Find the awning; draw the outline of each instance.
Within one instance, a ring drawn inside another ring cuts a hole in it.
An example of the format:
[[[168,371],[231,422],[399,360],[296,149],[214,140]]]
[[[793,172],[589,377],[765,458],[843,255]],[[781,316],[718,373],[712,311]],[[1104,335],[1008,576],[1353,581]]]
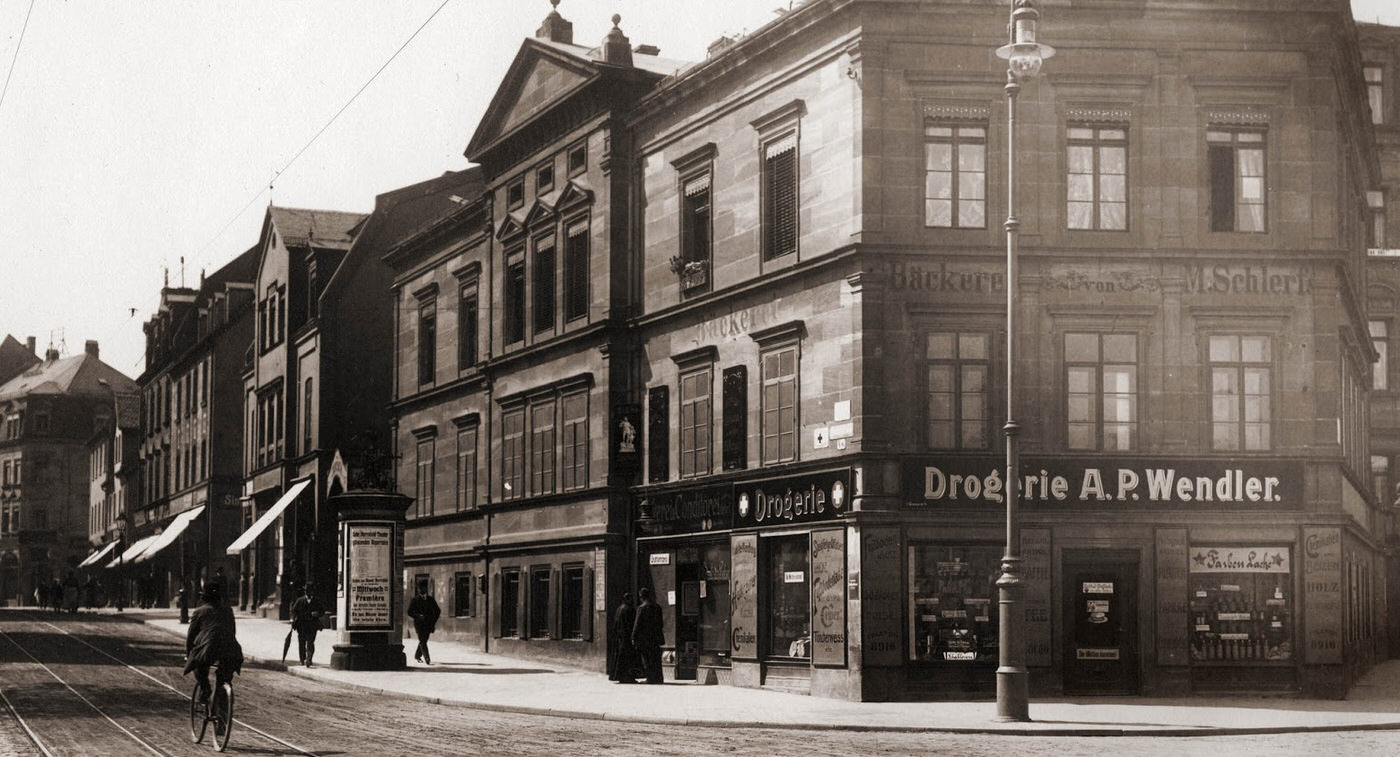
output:
[[[96,563],[109,554],[117,547],[119,541],[114,540],[91,554],[85,560],[79,564],[79,568],[87,567]]]
[[[148,548],[134,558],[134,562],[143,562],[152,558],[162,550],[169,546],[177,539],[196,517],[203,513],[204,507],[202,505],[180,513]]]
[[[226,548],[226,555],[238,555],[252,543],[272,522],[276,520],[297,497],[312,481],[304,480],[295,484],[246,531]]]
[[[151,546],[154,542],[160,538],[160,534],[155,534],[141,539],[132,544],[114,559],[107,563],[106,568],[115,568],[123,565],[132,563],[134,559]]]

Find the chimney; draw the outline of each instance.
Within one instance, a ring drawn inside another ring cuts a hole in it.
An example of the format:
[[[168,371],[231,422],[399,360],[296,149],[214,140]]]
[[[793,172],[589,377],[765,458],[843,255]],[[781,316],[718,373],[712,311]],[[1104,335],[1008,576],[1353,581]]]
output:
[[[633,49],[636,54],[652,56],[658,56],[660,52],[659,48],[657,46],[648,44],[642,44],[637,46]]]
[[[36,349],[37,349],[36,337],[32,336],[28,336],[26,341],[26,345],[29,353],[37,355]]]
[[[46,351],[45,358],[46,362],[52,362],[57,360],[60,358],[60,354],[57,348],[50,346]]]
[[[85,345],[85,353],[95,358],[99,358],[99,342],[96,340],[86,340]]]
[[[736,38],[725,35],[720,37],[711,43],[707,49],[707,59],[712,58],[735,44]]]
[[[557,11],[558,0],[550,0],[554,8],[546,18],[536,33],[535,37],[565,44],[572,44],[572,24],[563,18]]]
[[[602,44],[603,62],[611,65],[632,67],[632,52],[629,39],[622,33],[618,25],[621,18],[617,13],[612,16],[613,27],[606,36]]]

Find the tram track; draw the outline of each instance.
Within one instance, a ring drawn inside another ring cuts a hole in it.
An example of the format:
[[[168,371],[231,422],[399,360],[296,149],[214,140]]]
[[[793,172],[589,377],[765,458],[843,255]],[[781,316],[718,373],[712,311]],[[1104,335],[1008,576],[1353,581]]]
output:
[[[20,688],[7,680],[19,677],[12,664],[10,674],[0,674],[0,703],[39,752],[47,757],[92,753],[84,750],[68,751],[61,745],[75,743],[63,725],[73,726],[71,718],[53,718],[54,711],[89,710],[88,721],[104,724],[101,731],[129,747],[114,753],[154,754],[163,757],[202,753],[210,747],[189,742],[187,712],[188,694],[160,677],[70,631],[29,612],[7,614],[6,620],[20,619],[25,625],[20,628],[0,629],[0,637],[20,658],[19,663],[43,674],[31,677],[30,685],[39,685],[46,675],[75,706],[71,710],[67,703],[46,699],[43,707],[31,706],[11,695]],[[124,692],[125,686],[92,684],[55,668],[84,664],[98,658],[105,668],[125,673],[127,680],[140,681],[140,691],[159,690],[171,706],[154,708],[160,738],[139,731],[150,731],[150,723],[119,710],[130,703],[129,696],[142,696],[138,691],[118,696],[110,706],[92,691],[85,695],[78,687]],[[235,713],[235,740],[240,733],[255,736],[280,748],[278,752],[317,757],[316,753],[257,726]],[[46,663],[39,655],[54,655],[39,642],[28,643],[16,636],[33,636],[39,639],[62,639],[86,651],[81,655],[69,655],[62,662]],[[172,668],[155,663],[154,672],[168,674]],[[45,629],[42,633],[34,634],[32,628]]]

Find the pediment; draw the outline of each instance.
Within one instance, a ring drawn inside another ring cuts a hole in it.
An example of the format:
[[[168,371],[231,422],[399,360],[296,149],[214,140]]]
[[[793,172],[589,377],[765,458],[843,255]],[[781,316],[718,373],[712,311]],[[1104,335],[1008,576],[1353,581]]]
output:
[[[591,203],[594,194],[583,179],[571,179],[561,190],[554,207],[561,210],[575,205]]]
[[[526,228],[526,221],[525,214],[518,211],[507,213],[496,232],[496,239],[503,240],[516,236],[524,235]]]
[[[593,65],[584,56],[582,47],[579,55],[570,54],[568,47],[526,39],[488,107],[467,149],[469,156],[542,113],[581,87],[598,73]]]
[[[541,200],[537,199],[531,205],[525,213],[523,225],[527,228],[536,224],[550,219],[554,217],[554,211],[552,206],[548,205]]]

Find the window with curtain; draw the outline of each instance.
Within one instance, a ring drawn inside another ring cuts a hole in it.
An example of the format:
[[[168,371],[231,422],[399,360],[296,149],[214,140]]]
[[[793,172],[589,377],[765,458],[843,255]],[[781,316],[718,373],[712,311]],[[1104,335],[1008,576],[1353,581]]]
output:
[[[925,225],[929,227],[952,228],[986,228],[986,145],[987,129],[985,124],[954,124],[939,122],[930,122],[925,125],[924,135],[925,171]]]
[[[987,449],[991,442],[990,415],[991,337],[990,333],[971,331],[937,331],[926,335],[926,383],[927,443],[930,449]]]
[[[1207,131],[1208,157],[1210,180],[1210,215],[1212,231],[1266,232],[1266,212],[1267,188],[1265,170],[1265,132],[1260,129],[1230,129],[1213,127]]]
[[[709,365],[680,376],[680,424],[679,433],[680,477],[689,477],[709,474],[711,469],[712,371]]]
[[[797,455],[798,395],[798,376],[797,371],[798,353],[796,344],[766,352],[761,357],[762,377],[762,442],[763,456],[762,463],[766,465],[795,460]]]
[[[561,482],[561,489],[566,491],[585,488],[588,484],[588,458],[589,454],[588,425],[588,408],[587,393],[579,392],[562,397]]]
[[[1071,125],[1067,130],[1067,222],[1070,229],[1105,230],[1127,230],[1127,129],[1122,126]]]
[[[1064,354],[1067,395],[1068,448],[1076,450],[1125,451],[1135,449],[1137,442],[1137,336],[1132,334],[1066,333],[1064,337]]]
[[[1216,335],[1209,338],[1209,356],[1212,386],[1212,448],[1218,450],[1268,450],[1271,444],[1272,376],[1271,338],[1263,335]]]
[[[530,407],[530,495],[554,493],[555,489],[555,458],[556,406],[554,400],[549,400],[536,403]]]

